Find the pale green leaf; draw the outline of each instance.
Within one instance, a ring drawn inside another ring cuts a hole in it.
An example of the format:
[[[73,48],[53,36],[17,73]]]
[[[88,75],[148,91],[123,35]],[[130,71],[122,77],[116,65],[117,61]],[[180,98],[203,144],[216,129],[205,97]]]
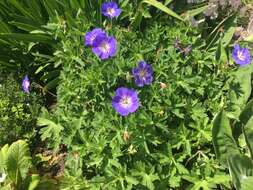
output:
[[[11,145],[8,150],[6,163],[7,167],[7,172],[10,179],[18,186],[19,186],[20,181],[26,177],[29,169],[31,165],[31,158],[28,145],[25,141],[21,140],[19,140],[11,144]]]
[[[156,0],[143,0],[143,3],[146,3],[151,5],[157,8],[171,16],[178,19],[183,21],[183,20],[180,16],[170,9],[168,8],[160,2]]]
[[[246,178],[242,179],[241,184],[241,190],[252,190],[253,184],[253,176],[248,176],[250,177],[244,177]]]
[[[3,146],[0,151],[0,172],[6,168],[6,162],[7,156],[9,145],[7,144]]]

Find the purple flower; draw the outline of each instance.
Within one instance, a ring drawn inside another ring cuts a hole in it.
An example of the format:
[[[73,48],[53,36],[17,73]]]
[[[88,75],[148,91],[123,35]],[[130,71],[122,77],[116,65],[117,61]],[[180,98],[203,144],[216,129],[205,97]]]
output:
[[[121,11],[120,7],[119,9],[117,3],[113,2],[105,2],[107,3],[103,3],[102,6],[102,14],[107,17],[111,18],[118,17],[120,15]]]
[[[22,81],[22,88],[25,93],[29,93],[30,82],[28,76],[29,75],[25,75],[25,76]]]
[[[134,68],[133,67],[132,73],[135,79],[135,82],[137,86],[142,87],[142,86],[151,84],[153,79],[153,71],[152,66],[148,64],[144,61],[140,61],[138,64],[138,67]]]
[[[103,34],[99,34],[95,39],[93,43],[93,47],[92,48],[93,53],[97,55],[100,59],[104,60],[105,59],[109,59],[107,58],[111,57],[115,56],[116,53],[117,43],[116,39],[113,37],[108,36]]]
[[[132,113],[136,111],[138,109],[139,105],[139,101],[137,92],[134,90],[123,87],[121,87],[116,90],[116,95],[113,97],[112,101],[112,105],[115,110],[122,116],[126,116],[130,113]]]
[[[85,36],[85,45],[88,46],[93,46],[93,43],[97,36],[100,35],[106,35],[105,31],[104,31],[100,28],[97,28],[93,29],[93,30],[86,33]]]
[[[236,44],[234,47],[232,54],[232,56],[234,60],[236,63],[237,64],[241,66],[247,65],[251,63],[252,59],[252,58],[248,49],[246,48],[241,48],[239,44]]]

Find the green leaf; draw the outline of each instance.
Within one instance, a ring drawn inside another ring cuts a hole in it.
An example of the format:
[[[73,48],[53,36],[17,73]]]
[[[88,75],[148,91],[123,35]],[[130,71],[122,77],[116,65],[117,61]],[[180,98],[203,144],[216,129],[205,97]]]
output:
[[[230,173],[232,177],[232,181],[235,187],[239,190],[241,189],[241,182],[246,179],[249,177],[247,176],[252,176],[253,174],[253,161],[246,156],[237,154],[235,155],[231,155],[228,159],[228,164]],[[247,184],[243,185],[246,186],[246,185]]]
[[[7,24],[5,22],[1,21],[0,22],[0,33],[7,33],[11,32],[11,30]]]
[[[225,46],[229,45],[230,41],[231,41],[233,36],[236,29],[236,27],[230,27],[225,33],[223,38],[221,40],[221,45],[222,43],[223,47],[227,47]]]
[[[199,14],[203,12],[207,9],[209,5],[204,5],[201,7],[199,7],[195,9],[189,10],[184,14],[184,20],[186,20]]]
[[[44,88],[48,90],[50,90],[56,88],[60,81],[59,77],[57,77],[53,79],[48,82]]]
[[[241,87],[242,93],[241,98],[242,96],[242,103],[244,103],[245,104],[248,100],[249,96],[250,98],[251,90],[251,72],[252,74],[250,67],[244,67],[246,68],[242,68],[238,70],[238,71],[234,73],[235,75],[236,80],[238,81]]]
[[[7,40],[17,40],[27,42],[39,42],[51,44],[55,42],[54,41],[52,37],[48,35],[36,34],[29,34],[13,33],[3,33],[1,34],[0,35],[0,39]]]
[[[7,156],[9,145],[7,144],[3,146],[0,151],[0,172],[6,168],[6,164]]]
[[[232,72],[232,76],[233,82],[231,86],[232,87],[230,92],[229,97],[232,103],[233,103],[230,109],[233,110],[232,114],[233,114],[235,118],[239,118],[241,112],[243,107],[245,106],[250,96],[252,87],[251,86],[251,68],[247,66],[245,67],[240,69],[233,73]]]
[[[147,187],[151,190],[153,190],[155,188],[153,182],[154,181],[157,179],[157,176],[155,176],[151,174],[152,175],[144,174],[142,181],[142,184]]]
[[[178,170],[179,174],[188,174],[189,173],[187,169],[181,164],[179,163],[175,163],[175,165]]]
[[[214,119],[212,133],[213,139],[213,143],[215,151],[217,157],[220,161],[222,165],[227,166],[227,160],[231,155],[239,153],[239,151],[235,141],[232,135],[232,131],[230,125],[228,117],[226,115],[225,111],[222,111],[218,113]]]
[[[59,8],[57,2],[57,1],[48,0],[44,0],[42,1],[47,12],[50,17],[53,18],[56,16],[56,13]]]
[[[30,14],[30,12],[24,8],[26,6],[22,5],[22,3],[15,0],[9,0],[10,3],[24,15],[31,18],[35,18]]]
[[[31,31],[39,29],[38,28],[38,26],[36,26],[29,24],[21,22],[12,21],[10,22],[9,23],[15,26],[20,29],[24,30],[25,31]]]
[[[249,120],[253,115],[253,99],[251,99],[244,108],[241,113],[239,117],[240,121],[245,125],[247,124]]]
[[[35,190],[38,185],[40,181],[40,176],[37,174],[32,174],[31,176],[25,177],[27,178],[23,181],[22,182],[22,186],[21,190],[23,189],[30,190]]]
[[[244,39],[244,41],[253,42],[253,34],[250,34],[249,36]]]
[[[217,51],[216,56],[216,60],[221,62],[222,64],[226,64],[228,61],[228,57],[225,49],[221,42],[220,41]]]
[[[251,177],[247,177],[243,179],[242,178],[241,185],[241,190],[252,190],[253,184],[253,176],[249,176]]]
[[[25,141],[21,140],[18,140],[11,145],[8,150],[6,163],[7,167],[7,172],[9,177],[18,188],[20,185],[21,180],[26,178],[28,171],[31,165],[31,158],[29,150],[28,145]]]
[[[133,177],[129,176],[125,176],[126,181],[130,184],[136,185],[140,182],[138,180]]]
[[[43,179],[45,180],[41,180],[36,188],[36,190],[46,190],[44,189],[49,190],[59,190],[59,185],[57,185],[57,181],[56,180],[48,179]]]
[[[208,180],[209,183],[216,184],[223,184],[230,181],[230,176],[228,175],[215,175],[214,177]]]
[[[201,189],[205,190],[209,190],[208,183],[206,180],[201,180],[203,181],[199,181],[196,183],[194,185],[191,189],[192,190],[201,190]]]
[[[162,3],[155,0],[143,0],[143,3],[146,3],[151,5],[157,8],[171,16],[180,20],[183,21],[183,19],[181,17],[171,10],[164,5]]]
[[[63,127],[59,124],[58,124],[53,121],[46,118],[43,118],[39,117],[37,122],[38,126],[46,126],[44,127],[40,130],[41,138],[43,140],[44,140],[48,138],[52,138],[59,139],[60,137],[60,133],[63,129]]]
[[[243,125],[243,131],[246,143],[247,143],[247,146],[249,150],[251,157],[252,159],[253,157],[253,118],[252,116],[244,127]]]
[[[28,190],[35,190],[39,183],[40,179],[40,178],[38,174],[34,174],[31,176],[31,180],[29,185]]]

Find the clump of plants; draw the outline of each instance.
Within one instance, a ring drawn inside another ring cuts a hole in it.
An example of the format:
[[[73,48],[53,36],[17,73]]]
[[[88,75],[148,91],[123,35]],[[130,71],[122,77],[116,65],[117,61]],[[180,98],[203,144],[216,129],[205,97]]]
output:
[[[13,75],[6,75],[2,74],[0,80],[0,137],[1,135],[0,141],[0,145],[4,145],[5,143],[9,143],[14,141],[18,139],[25,138],[30,139],[34,134],[35,127],[36,123],[36,119],[39,113],[40,105],[42,103],[40,97],[34,93],[29,93],[29,83],[27,76],[23,79],[23,87],[22,84],[22,80],[17,81]]]
[[[66,145],[69,156],[65,159],[67,163],[72,159],[71,155],[75,155],[75,159],[79,160],[82,170],[78,172],[76,178],[81,178],[86,181],[90,189],[149,189],[188,188],[197,189],[213,187],[229,187],[229,177],[223,168],[219,169],[219,163],[215,160],[215,156],[212,146],[212,125],[211,121],[216,113],[220,109],[229,89],[226,73],[230,71],[230,68],[221,67],[215,56],[215,52],[211,51],[206,52],[201,49],[205,42],[199,38],[200,33],[186,24],[168,25],[164,27],[162,18],[153,22],[141,32],[137,32],[120,27],[116,24],[110,25],[106,21],[100,29],[88,22],[84,27],[77,26],[67,29],[65,35],[69,36],[75,31],[81,35],[62,39],[62,43],[67,45],[62,49],[58,50],[59,55],[67,52],[61,58],[64,63],[57,92],[57,106],[50,114],[46,109],[38,120],[38,124],[41,128],[40,133],[43,141],[48,141],[48,147],[57,150],[60,144]],[[175,40],[180,39],[179,45],[175,47]],[[67,165],[65,172],[69,173],[71,169]],[[184,49],[189,46],[188,51]]]
[[[4,52],[20,52],[14,59],[8,59],[10,54],[6,54],[3,68],[18,68],[18,72],[28,71],[32,75],[26,75],[17,82],[11,75],[0,83],[5,86],[0,91],[0,109],[0,121],[4,124],[0,135],[5,137],[0,144],[10,143],[0,149],[0,183],[3,187],[17,190],[28,189],[106,189],[111,190],[126,189],[146,190],[189,189],[193,190],[222,189],[230,189],[234,186],[238,189],[244,189],[250,185],[252,171],[244,166],[252,166],[250,142],[251,135],[249,114],[253,103],[246,104],[251,97],[252,51],[250,47],[251,37],[241,38],[236,35],[238,25],[246,23],[239,20],[243,18],[235,10],[244,6],[248,2],[232,1],[158,1],[154,0],[132,1],[124,0],[116,1],[47,1],[3,1],[0,5],[0,43],[7,44]],[[38,97],[36,86],[44,93],[48,93],[56,98],[48,101],[44,108],[40,109]],[[18,65],[29,60],[27,68]],[[243,121],[242,115],[247,115],[248,121]],[[235,164],[236,159],[246,163]],[[243,144],[243,134],[247,145]],[[208,15],[214,6],[215,11]]]

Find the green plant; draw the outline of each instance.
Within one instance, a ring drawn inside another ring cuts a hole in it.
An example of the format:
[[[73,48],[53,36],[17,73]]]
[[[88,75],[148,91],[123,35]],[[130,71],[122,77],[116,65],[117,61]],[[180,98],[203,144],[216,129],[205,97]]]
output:
[[[0,115],[0,145],[19,139],[25,139],[3,147],[0,154],[0,169],[8,176],[0,188],[19,190],[28,189],[69,189],[147,190],[188,189],[186,190],[231,189],[230,178],[226,169],[228,164],[236,187],[244,189],[251,184],[251,160],[246,156],[251,155],[251,130],[241,122],[241,112],[251,96],[251,85],[252,65],[238,69],[232,63],[229,53],[234,40],[234,33],[239,22],[237,13],[228,11],[223,13],[215,20],[208,19],[202,14],[208,6],[206,1],[189,5],[187,1],[159,0],[117,0],[122,12],[118,18],[108,19],[102,16],[100,9],[103,0],[21,0],[1,0],[0,8],[0,68],[4,75],[0,81]],[[98,27],[117,40],[117,52],[115,56],[105,61],[98,59],[84,44],[84,33]],[[117,87],[127,87],[137,91],[140,102],[139,110],[125,117],[119,116],[112,107],[112,98]],[[141,59],[152,65],[154,73],[152,84],[141,87],[136,87],[131,71]],[[11,76],[5,77],[11,71],[18,75],[29,74],[33,80],[31,94],[22,93],[20,86]],[[41,110],[37,98],[37,86],[44,93],[53,90],[57,98],[56,102],[50,100]],[[226,110],[215,117],[214,128],[212,122],[217,111],[222,109]],[[221,167],[214,153],[225,166]],[[232,164],[241,159],[241,164]],[[242,136],[246,137],[246,147]],[[212,145],[212,137],[215,147],[215,152]],[[27,146],[31,147],[31,156]],[[231,122],[232,132],[228,126]],[[252,110],[248,106],[247,113]],[[242,157],[241,152],[247,155]],[[246,165],[248,169],[244,171]]]
[[[71,27],[75,22],[75,17],[81,14],[82,19],[88,19],[95,18],[95,14],[97,19],[92,19],[92,22],[97,25],[101,25],[102,19],[100,12],[101,1],[90,1],[92,0],[83,1],[77,0],[69,2],[67,0],[63,2],[47,0],[39,1],[41,0],[36,0],[28,1],[30,0],[18,1],[14,0],[10,1],[4,0],[0,2],[0,49],[2,53],[0,57],[1,58],[0,65],[1,70],[9,71],[13,72],[18,71],[21,73],[29,73],[36,74],[44,84],[46,84],[43,90],[47,92],[47,91],[56,87],[58,83],[58,77],[61,64],[60,60],[55,60],[53,56],[55,48],[56,48],[60,39],[56,31],[67,26]]]
[[[215,160],[211,144],[211,119],[216,111],[221,108],[228,89],[226,73],[231,69],[223,67],[216,62],[214,53],[204,52],[201,48],[204,42],[199,39],[199,31],[190,27],[186,24],[182,23],[176,26],[170,25],[164,27],[163,22],[167,21],[167,17],[153,22],[142,32],[137,32],[117,26],[111,26],[105,23],[104,27],[109,34],[115,36],[118,42],[118,49],[116,57],[103,62],[97,59],[88,48],[83,47],[82,40],[83,32],[89,31],[89,23],[77,20],[75,27],[65,29],[65,34],[62,38],[62,47],[57,50],[57,55],[63,62],[57,94],[57,106],[49,112],[44,109],[38,121],[42,139],[48,143],[48,147],[57,150],[60,144],[66,145],[71,159],[71,155],[77,152],[76,157],[82,161],[82,169],[81,174],[72,172],[71,176],[75,178],[81,177],[86,179],[89,189],[166,189],[170,188],[197,189],[223,186],[228,187],[229,178],[222,169],[217,169],[218,164]],[[126,118],[119,117],[111,107],[111,99],[116,88],[123,85],[137,89],[141,102],[140,110]],[[140,88],[136,88],[130,73],[132,68],[136,66],[137,62],[144,59],[152,65],[156,76],[151,86]],[[177,37],[185,44],[190,44],[195,47],[190,54],[185,57],[172,46]],[[160,82],[166,83],[167,87],[160,89]],[[70,173],[71,168],[66,168],[66,172]]]
[[[22,73],[27,72],[38,75],[43,83],[43,90],[46,91],[53,89],[58,85],[59,79],[58,77],[62,66],[62,60],[54,57],[58,55],[57,46],[63,45],[59,41],[64,38],[65,33],[60,31],[64,31],[68,28],[75,27],[78,21],[76,20],[85,20],[88,26],[103,26],[103,19],[100,10],[102,0],[96,1],[89,0],[85,1],[76,0],[70,2],[66,0],[62,2],[45,0],[41,1],[37,0],[27,1],[29,0],[19,1],[14,0],[10,1],[5,0],[0,2],[0,50],[5,53],[0,56],[2,69],[7,69],[13,72],[17,69]],[[161,11],[180,20],[184,20],[182,18],[166,6],[171,2],[167,0],[164,4],[155,0],[139,1],[140,0],[131,1],[125,0],[127,1],[120,1],[120,5],[125,10],[122,15],[118,20],[122,21],[127,25],[134,28],[141,28],[141,23],[142,17],[151,18],[150,9],[147,5],[143,8],[144,3],[158,9],[159,16]],[[194,16],[196,13],[190,14]]]
[[[248,118],[243,118],[246,113],[247,117],[253,113],[248,109],[252,109],[252,100],[242,112],[240,117],[242,118],[241,123],[238,122],[234,124],[231,129],[230,121],[231,122],[227,116],[225,111],[222,111],[215,117],[213,131],[213,141],[216,152],[216,156],[224,167],[228,168],[230,173],[232,177],[232,181],[236,189],[246,190],[250,190],[253,184],[253,171],[252,148],[252,128],[251,130],[252,124],[252,119]],[[234,135],[232,129],[235,127],[241,127],[233,130],[241,130],[242,133],[239,140],[246,142],[245,144],[238,146],[236,139],[235,139],[238,134]],[[246,123],[243,122],[246,121]]]
[[[247,66],[249,67],[242,68],[232,74],[231,86],[233,89],[228,97],[230,99],[229,104],[225,104],[223,109],[217,114],[213,122],[212,137],[216,155],[223,167],[229,169],[230,174],[232,177],[232,181],[236,189],[250,190],[253,184],[252,175],[253,177],[253,162],[252,157],[253,153],[252,146],[252,118],[253,114],[252,110],[253,106],[253,101],[252,99],[248,102],[251,92],[251,80],[252,66]]]
[[[25,138],[30,139],[33,137],[35,130],[36,118],[39,113],[40,108],[40,104],[42,103],[41,98],[39,98],[39,94],[33,93],[27,94],[22,91],[21,84],[16,81],[12,75],[5,76],[7,75],[2,74],[0,80],[0,138],[1,136],[0,142],[0,146],[6,143],[10,143],[20,138]]]
[[[25,190],[23,189],[32,190],[42,190],[46,188],[54,190],[58,187],[49,181],[51,180],[46,180],[41,177],[35,173],[31,173],[32,163],[32,158],[30,155],[28,144],[24,140],[19,140],[9,145],[7,144],[0,149],[0,173],[5,175],[6,179],[3,180],[1,184],[1,189],[16,190]]]

